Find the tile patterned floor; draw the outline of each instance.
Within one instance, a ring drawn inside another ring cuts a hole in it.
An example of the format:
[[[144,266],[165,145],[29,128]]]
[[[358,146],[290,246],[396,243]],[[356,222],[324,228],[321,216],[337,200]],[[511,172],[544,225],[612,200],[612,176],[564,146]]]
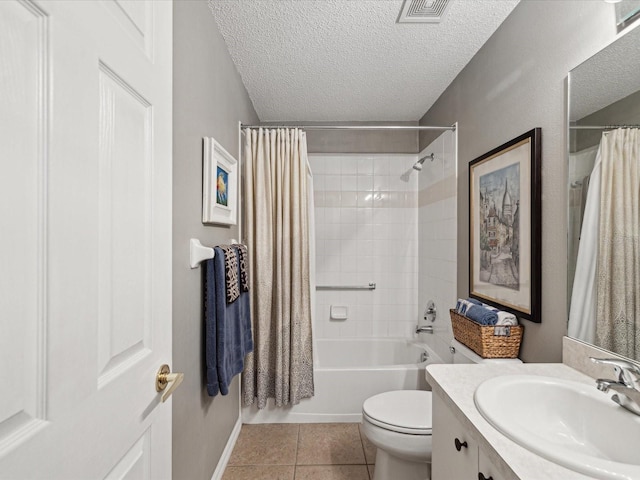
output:
[[[373,478],[376,448],[368,441],[356,423],[338,423],[336,424],[281,424],[243,425],[222,480],[369,480]]]

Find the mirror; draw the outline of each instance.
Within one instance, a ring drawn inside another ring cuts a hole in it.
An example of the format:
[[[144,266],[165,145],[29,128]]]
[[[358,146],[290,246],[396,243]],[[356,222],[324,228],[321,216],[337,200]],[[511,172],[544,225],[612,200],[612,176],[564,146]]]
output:
[[[626,28],[639,18],[640,18],[640,0],[618,0],[615,5],[617,28],[619,32]]]
[[[638,250],[638,177],[621,167],[640,163],[640,148],[628,149],[620,145],[633,146],[640,133],[640,28],[635,28],[571,71],[569,77],[568,240],[569,336],[576,338],[636,360],[640,360],[640,261]],[[620,229],[621,222],[627,226]]]

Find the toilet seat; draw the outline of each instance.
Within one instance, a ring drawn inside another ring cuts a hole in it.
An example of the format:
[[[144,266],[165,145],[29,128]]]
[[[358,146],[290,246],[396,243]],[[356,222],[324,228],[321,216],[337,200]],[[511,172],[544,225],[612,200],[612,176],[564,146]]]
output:
[[[400,390],[382,393],[368,398],[363,405],[363,415],[368,422],[381,428],[395,432],[413,435],[432,435],[432,392],[415,390]]]

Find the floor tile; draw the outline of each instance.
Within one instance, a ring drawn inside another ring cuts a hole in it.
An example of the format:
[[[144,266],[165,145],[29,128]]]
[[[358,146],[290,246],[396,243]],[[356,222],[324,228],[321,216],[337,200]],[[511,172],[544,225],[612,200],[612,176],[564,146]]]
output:
[[[367,466],[370,479],[373,479],[374,475],[374,473],[375,465],[372,465],[371,464],[367,465]]]
[[[327,465],[348,464],[352,465],[365,464],[364,452],[358,429],[358,424],[351,424],[341,423],[339,424],[301,424],[300,428],[297,459],[297,465]]]
[[[362,430],[360,425],[358,425],[361,438],[363,444],[366,461],[367,464],[375,464],[376,453],[377,451],[377,447],[371,443]]]
[[[312,466],[296,466],[295,480],[370,480],[366,465],[314,465]]]
[[[225,470],[222,480],[294,480],[295,466],[265,465],[257,465],[255,466],[228,466]]]
[[[299,426],[295,424],[271,424],[249,425],[243,425],[229,462],[229,466],[250,465],[295,465]]]

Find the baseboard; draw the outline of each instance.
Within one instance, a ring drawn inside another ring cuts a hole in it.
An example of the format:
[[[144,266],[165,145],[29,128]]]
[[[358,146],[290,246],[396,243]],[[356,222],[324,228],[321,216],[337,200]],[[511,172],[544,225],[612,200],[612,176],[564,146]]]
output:
[[[225,447],[219,460],[215,470],[212,476],[211,480],[221,480],[239,435],[242,425],[242,420],[240,414],[232,431]]]

